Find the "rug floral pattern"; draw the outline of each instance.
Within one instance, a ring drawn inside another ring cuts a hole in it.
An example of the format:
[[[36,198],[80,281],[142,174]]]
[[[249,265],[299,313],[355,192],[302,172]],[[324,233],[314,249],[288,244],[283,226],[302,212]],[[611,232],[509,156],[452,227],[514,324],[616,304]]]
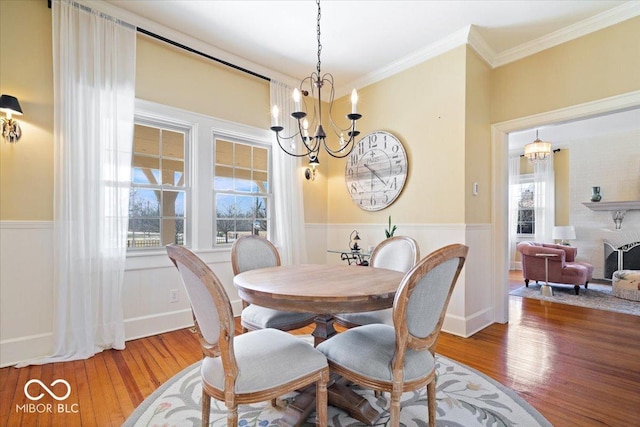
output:
[[[552,426],[547,420],[513,391],[474,370],[442,356],[437,356],[437,425],[451,427],[490,426]],[[126,422],[124,426],[200,426],[201,392],[199,366],[198,362],[178,374],[154,393],[138,407]],[[241,405],[239,409],[239,427],[261,427],[282,426],[280,405],[273,407],[268,403]],[[405,393],[402,400],[401,425],[419,427],[427,425],[426,388],[417,391]],[[389,424],[389,415],[386,409],[388,403],[384,396],[377,399],[371,391],[353,388],[383,414],[375,426],[385,426]],[[345,412],[329,406],[329,425],[335,427],[360,426],[364,425],[351,418]],[[226,426],[226,409],[223,403],[211,400],[211,425],[215,427]],[[283,396],[283,405],[294,394]]]

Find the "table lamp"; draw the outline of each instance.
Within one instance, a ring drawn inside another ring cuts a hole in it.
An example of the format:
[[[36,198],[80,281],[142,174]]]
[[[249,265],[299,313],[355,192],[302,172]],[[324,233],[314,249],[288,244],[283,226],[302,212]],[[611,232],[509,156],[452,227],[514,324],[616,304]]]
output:
[[[575,230],[574,226],[554,226],[552,234],[552,238],[555,240],[561,240],[561,244],[566,246],[570,246],[568,240],[575,240],[576,238]]]

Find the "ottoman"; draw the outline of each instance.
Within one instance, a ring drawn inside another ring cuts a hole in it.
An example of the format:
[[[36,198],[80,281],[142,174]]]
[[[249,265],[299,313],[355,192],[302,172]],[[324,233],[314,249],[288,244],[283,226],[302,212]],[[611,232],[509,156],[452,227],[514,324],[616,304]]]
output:
[[[619,298],[636,301],[640,301],[640,270],[619,270],[614,272],[612,278],[612,294]]]

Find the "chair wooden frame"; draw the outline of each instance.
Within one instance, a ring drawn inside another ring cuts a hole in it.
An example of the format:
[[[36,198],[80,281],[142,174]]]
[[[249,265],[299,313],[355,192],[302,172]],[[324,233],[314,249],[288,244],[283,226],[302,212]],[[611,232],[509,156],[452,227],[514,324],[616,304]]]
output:
[[[234,276],[243,272],[243,271],[240,265],[240,247],[247,240],[252,239],[260,242],[271,251],[275,260],[274,266],[281,266],[281,259],[278,250],[269,240],[257,235],[246,235],[240,237],[233,243],[231,254],[231,262]],[[279,326],[278,329],[285,331],[288,331],[298,329],[313,323],[313,318],[309,318],[302,321],[294,322],[284,325]],[[241,319],[241,323],[243,332],[246,332],[250,330],[257,330],[258,328],[246,322]],[[249,306],[249,303],[242,299],[242,306],[243,310]]]
[[[384,240],[375,247],[371,255],[369,262],[369,266],[374,267],[378,267],[377,263],[380,258],[383,249],[384,249],[389,245],[397,244],[399,241],[408,244],[412,249],[412,258],[411,265],[412,267],[416,265],[420,259],[420,252],[418,244],[413,238],[406,236],[394,236]],[[335,322],[346,328],[351,328],[361,326],[361,324],[353,322],[341,315],[335,315]],[[401,272],[406,273],[406,270]],[[384,310],[390,310],[389,308]]]
[[[238,405],[272,400],[289,392],[301,389],[316,382],[316,409],[318,424],[325,427],[327,423],[327,383],[329,379],[329,370],[327,366],[288,382],[272,388],[250,393],[240,393],[236,392],[235,384],[239,373],[239,369],[234,350],[235,325],[230,300],[221,282],[212,270],[196,255],[186,248],[172,244],[166,247],[170,259],[180,272],[179,263],[195,275],[206,288],[213,299],[218,312],[219,322],[219,334],[217,342],[208,342],[202,332],[194,312],[194,321],[204,357],[216,358],[220,356],[224,370],[224,389],[214,388],[202,380],[203,395],[202,400],[202,426],[209,426],[211,397],[224,402],[228,410],[227,419],[227,426],[237,426],[238,418],[237,409]],[[260,331],[250,333],[260,333]]]
[[[404,361],[407,350],[428,351],[435,357],[435,349],[450,298],[456,282],[464,265],[469,247],[459,244],[447,246],[435,251],[423,259],[411,270],[407,273],[400,286],[394,300],[393,311],[393,317],[396,336],[394,357],[392,361],[392,381],[375,380],[361,375],[350,370],[329,360],[329,365],[332,372],[340,375],[350,381],[372,390],[391,393],[390,414],[390,426],[395,427],[399,426],[401,396],[403,392],[414,390],[427,386],[427,395],[429,418],[429,426],[435,426],[436,398],[435,368],[424,376],[410,382],[405,382],[403,378],[403,371]],[[410,334],[406,321],[407,307],[411,295],[415,287],[427,273],[444,262],[456,258],[460,260],[448,291],[439,319],[431,333],[422,338]]]

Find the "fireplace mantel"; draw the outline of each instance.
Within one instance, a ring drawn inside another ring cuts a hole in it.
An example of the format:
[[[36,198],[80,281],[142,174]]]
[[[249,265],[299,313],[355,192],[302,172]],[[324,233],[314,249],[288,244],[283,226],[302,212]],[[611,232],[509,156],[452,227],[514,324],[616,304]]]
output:
[[[607,211],[611,212],[612,218],[614,221],[616,229],[620,229],[625,215],[628,210],[640,210],[640,201],[617,201],[613,202],[584,202],[583,205],[594,211]]]

